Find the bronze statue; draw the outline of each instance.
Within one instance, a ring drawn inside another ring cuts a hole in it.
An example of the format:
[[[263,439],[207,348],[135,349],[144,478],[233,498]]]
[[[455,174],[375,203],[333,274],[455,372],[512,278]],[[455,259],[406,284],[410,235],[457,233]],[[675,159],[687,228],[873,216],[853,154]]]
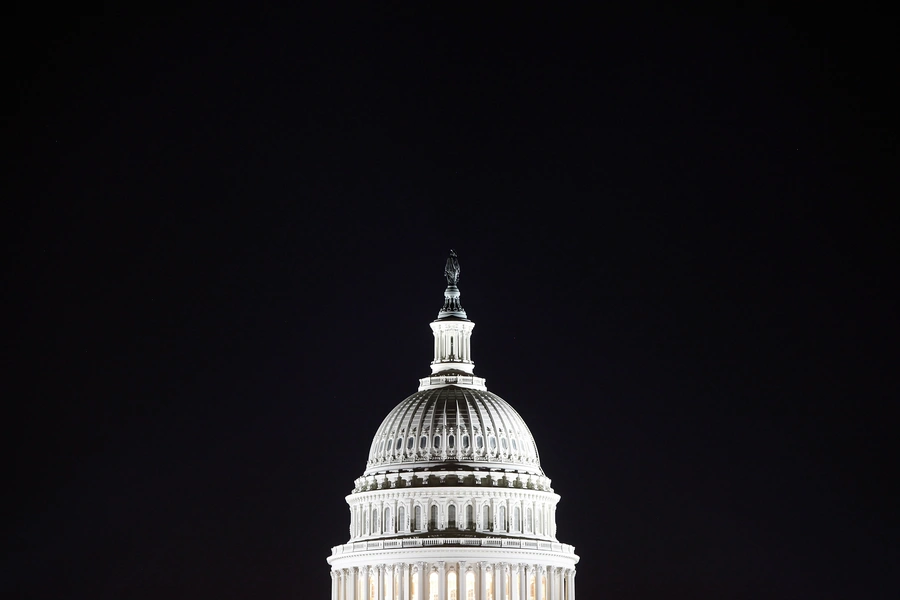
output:
[[[449,286],[450,285],[456,285],[459,279],[460,273],[460,268],[455,251],[451,249],[450,256],[447,260],[445,268],[445,275]]]

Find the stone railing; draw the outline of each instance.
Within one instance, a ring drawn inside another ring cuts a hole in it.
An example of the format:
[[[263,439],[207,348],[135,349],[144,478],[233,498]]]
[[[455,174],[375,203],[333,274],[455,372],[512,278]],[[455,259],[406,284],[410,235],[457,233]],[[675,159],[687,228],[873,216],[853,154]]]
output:
[[[419,391],[441,386],[448,385],[470,386],[477,389],[486,390],[485,382],[485,378],[479,377],[472,375],[444,375],[436,374],[420,379]]]
[[[518,549],[548,551],[574,555],[574,547],[567,544],[534,540],[491,538],[408,538],[410,539],[377,540],[347,543],[332,548],[332,556],[339,556],[357,552],[377,550],[445,546],[456,546]]]

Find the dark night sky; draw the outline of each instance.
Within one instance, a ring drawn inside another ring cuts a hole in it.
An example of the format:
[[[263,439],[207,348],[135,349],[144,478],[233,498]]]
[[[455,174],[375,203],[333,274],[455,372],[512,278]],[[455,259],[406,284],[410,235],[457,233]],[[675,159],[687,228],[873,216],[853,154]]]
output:
[[[363,470],[371,437],[387,412],[415,389],[431,358],[430,322],[442,303],[443,263],[450,247],[460,255],[462,303],[475,323],[476,372],[529,423],[560,501],[557,532],[579,553],[578,597],[609,599],[896,598],[899,594],[894,403],[897,399],[898,269],[896,33],[883,15],[732,16],[715,20],[577,15],[382,12],[328,16],[299,11],[230,18],[218,9],[175,20],[63,15],[38,7],[4,24],[4,227],[5,419],[12,469],[0,586],[3,598],[285,598],[328,598],[330,547],[347,541],[349,514],[343,499]]]

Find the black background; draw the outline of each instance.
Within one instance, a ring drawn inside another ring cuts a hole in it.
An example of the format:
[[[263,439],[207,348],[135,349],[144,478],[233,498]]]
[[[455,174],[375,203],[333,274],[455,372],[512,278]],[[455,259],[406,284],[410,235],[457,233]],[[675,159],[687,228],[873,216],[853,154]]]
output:
[[[363,470],[371,438],[382,418],[429,372],[432,321],[442,302],[444,260],[450,247],[460,253],[462,303],[474,321],[476,373],[527,420],[558,494],[558,538],[577,547],[579,598],[896,598],[898,559],[893,435],[897,428],[897,152],[896,31],[883,14],[801,12],[781,17],[749,12],[713,18],[677,18],[651,11],[625,19],[597,13],[395,9],[343,14],[265,9],[239,13],[220,4],[173,18],[133,18],[86,6],[63,13],[35,5],[4,23],[4,101],[5,419],[11,461],[2,581],[5,598],[328,598],[330,548],[348,539],[345,496]]]

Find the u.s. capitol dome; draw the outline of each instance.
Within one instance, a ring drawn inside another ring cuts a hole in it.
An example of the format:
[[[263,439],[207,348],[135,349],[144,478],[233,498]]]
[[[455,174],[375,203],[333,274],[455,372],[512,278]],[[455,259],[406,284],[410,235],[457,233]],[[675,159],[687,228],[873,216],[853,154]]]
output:
[[[445,266],[446,287],[443,306],[430,326],[435,337],[430,375],[420,379],[418,389],[389,412],[374,435],[365,470],[346,499],[350,508],[350,541],[331,550],[332,600],[574,600],[575,548],[557,541],[555,511],[559,498],[541,468],[537,447],[526,423],[509,403],[486,389],[485,379],[475,376],[470,343],[474,325],[462,307],[457,285],[461,268],[453,251]]]

